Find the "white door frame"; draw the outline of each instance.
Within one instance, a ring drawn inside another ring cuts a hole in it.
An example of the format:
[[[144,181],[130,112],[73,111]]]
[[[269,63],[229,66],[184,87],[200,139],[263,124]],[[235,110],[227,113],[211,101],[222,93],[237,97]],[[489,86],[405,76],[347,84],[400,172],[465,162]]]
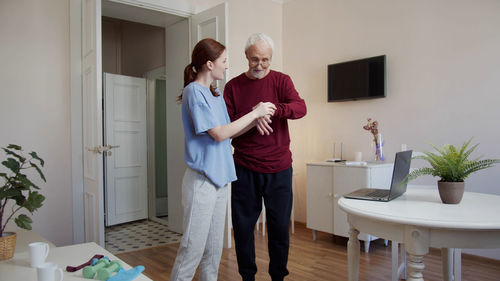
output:
[[[70,0],[70,95],[71,125],[72,179],[73,201],[73,243],[83,243],[85,239],[84,234],[83,177],[83,123],[82,100],[82,65],[81,54],[82,50],[81,46],[82,40],[82,20],[81,16],[82,10],[82,0]],[[150,9],[179,16],[188,17],[195,14],[195,7],[182,1],[174,0],[109,0],[115,2]],[[97,47],[102,49],[102,46]]]
[[[143,77],[147,79],[147,88],[146,92],[147,98],[147,130],[148,152],[148,203],[148,218],[153,221],[157,222],[164,225],[168,225],[166,220],[156,217],[156,177],[155,158],[156,154],[155,147],[155,120],[154,116],[155,94],[155,83],[156,79],[165,79],[165,67],[159,67],[144,74]]]

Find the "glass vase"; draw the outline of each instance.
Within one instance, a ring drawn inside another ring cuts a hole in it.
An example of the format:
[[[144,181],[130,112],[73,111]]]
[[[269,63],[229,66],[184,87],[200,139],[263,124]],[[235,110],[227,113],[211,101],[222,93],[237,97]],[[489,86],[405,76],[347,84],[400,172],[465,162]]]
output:
[[[381,134],[377,134],[374,138],[371,145],[374,157],[374,161],[376,162],[380,162],[384,161],[383,149],[384,143]]]

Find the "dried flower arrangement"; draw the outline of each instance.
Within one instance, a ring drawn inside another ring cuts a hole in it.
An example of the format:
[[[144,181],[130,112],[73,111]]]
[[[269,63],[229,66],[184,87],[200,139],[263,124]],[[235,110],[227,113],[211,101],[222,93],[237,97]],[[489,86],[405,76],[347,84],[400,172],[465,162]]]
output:
[[[384,159],[382,152],[383,143],[381,135],[378,130],[378,125],[379,125],[378,121],[374,120],[372,122],[372,118],[367,118],[367,122],[369,122],[362,128],[364,129],[371,132],[373,136],[373,140],[375,144],[376,151],[375,152],[376,157],[376,161],[383,161]]]

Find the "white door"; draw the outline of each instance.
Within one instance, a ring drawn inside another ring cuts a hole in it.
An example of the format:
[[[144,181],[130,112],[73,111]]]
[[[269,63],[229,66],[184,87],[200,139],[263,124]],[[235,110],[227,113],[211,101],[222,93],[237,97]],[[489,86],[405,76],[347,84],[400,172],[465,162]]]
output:
[[[227,15],[228,3],[226,2],[192,16],[191,22],[191,50],[193,49],[197,42],[205,38],[211,38],[216,40],[227,47],[228,38],[227,37],[227,22],[228,24]],[[230,192],[231,188],[229,185],[228,194],[228,200],[224,239],[224,247],[231,248],[231,219]],[[229,73],[226,69],[225,77],[224,79],[216,81],[216,86],[222,93]]]
[[[105,130],[104,143],[107,151],[103,153],[105,157],[105,186],[106,226],[147,218],[147,149],[146,126],[146,79],[105,73],[104,78],[104,109],[105,115],[104,122]]]
[[[227,47],[228,38],[227,37],[227,22],[228,24],[227,16],[228,2],[223,3],[192,16],[191,25],[191,51],[199,40],[206,38],[211,38],[216,40]],[[224,88],[228,74],[226,70],[225,79],[217,81],[217,88],[222,92]]]
[[[92,241],[104,247],[104,213],[103,190],[102,131],[102,87],[101,74],[102,70],[101,59],[101,0],[83,0],[82,5],[82,84],[83,122],[83,180],[84,184],[83,188],[84,202],[84,223],[85,241],[90,243]]]
[[[191,51],[194,46],[199,40],[209,37],[214,38],[226,46],[227,40],[227,23],[226,16],[227,4],[222,4],[190,17],[191,26],[185,21],[181,21],[166,28],[166,74],[167,96],[167,168],[168,190],[168,225],[171,230],[182,234],[183,228],[182,186],[182,179],[186,166],[184,160],[184,135],[182,123],[181,109],[180,105],[176,103],[177,96],[181,93],[183,86],[183,70],[186,65],[190,63]],[[224,83],[217,86],[222,90]],[[192,38],[188,37],[191,32]]]

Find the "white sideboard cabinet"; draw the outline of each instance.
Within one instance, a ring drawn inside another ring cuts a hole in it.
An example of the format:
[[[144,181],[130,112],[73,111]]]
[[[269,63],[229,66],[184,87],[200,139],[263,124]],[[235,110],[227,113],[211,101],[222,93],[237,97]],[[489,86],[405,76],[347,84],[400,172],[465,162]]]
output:
[[[338,200],[341,196],[357,189],[366,187],[371,188],[385,188],[389,189],[393,170],[393,163],[358,165],[346,165],[342,163],[327,162],[307,163],[307,228],[313,229],[313,239],[316,240],[316,231],[321,231],[344,237],[348,237],[349,226],[346,213],[341,210],[338,206]],[[358,239],[365,241],[365,251],[368,252],[370,241],[378,238],[361,232]]]

